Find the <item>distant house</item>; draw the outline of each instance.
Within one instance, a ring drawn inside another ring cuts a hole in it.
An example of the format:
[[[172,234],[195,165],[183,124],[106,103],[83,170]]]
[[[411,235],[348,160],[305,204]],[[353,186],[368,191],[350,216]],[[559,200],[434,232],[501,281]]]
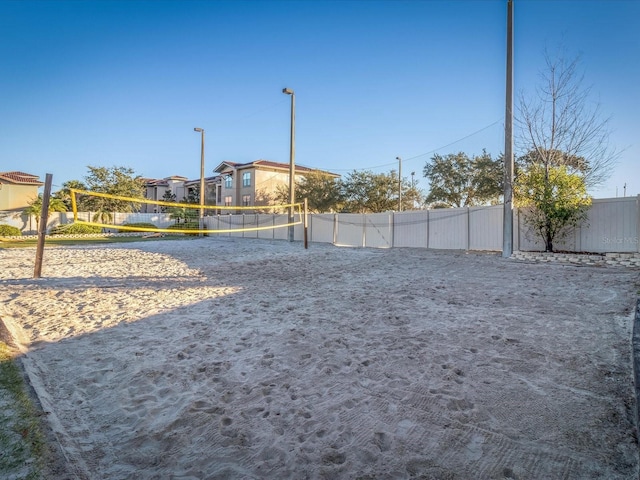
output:
[[[261,206],[272,205],[276,203],[275,198],[279,187],[289,185],[289,164],[263,160],[259,160],[242,164],[226,161],[221,163],[214,171],[219,174],[215,187],[216,205],[233,206]],[[295,169],[295,179],[298,180],[311,172],[315,172],[319,170],[297,165]],[[339,175],[330,172],[322,171],[328,175],[338,179]]]
[[[41,182],[38,176],[16,171],[10,172],[0,172],[0,211],[18,211],[27,208],[32,201],[37,198],[39,187],[43,186],[45,182]]]

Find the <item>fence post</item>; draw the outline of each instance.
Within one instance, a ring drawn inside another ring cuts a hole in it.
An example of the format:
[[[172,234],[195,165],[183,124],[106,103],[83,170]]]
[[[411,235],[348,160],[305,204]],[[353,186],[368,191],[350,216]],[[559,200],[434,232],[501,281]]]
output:
[[[391,223],[391,248],[394,248],[395,244],[395,212],[391,212],[391,217],[390,215]]]
[[[426,241],[426,248],[429,249],[430,226],[430,211],[427,207],[426,212],[426,222],[427,226]]]
[[[519,251],[520,249],[520,233],[521,229],[520,222],[520,208],[515,209],[516,217],[516,229],[517,227],[516,237],[517,245],[515,246],[515,250]]]
[[[470,215],[470,207],[467,207],[467,242],[466,250],[469,251],[470,249],[471,230]]]

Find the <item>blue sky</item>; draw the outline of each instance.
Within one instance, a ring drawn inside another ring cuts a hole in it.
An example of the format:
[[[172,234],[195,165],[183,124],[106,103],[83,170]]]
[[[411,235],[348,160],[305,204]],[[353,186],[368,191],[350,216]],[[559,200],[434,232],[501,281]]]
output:
[[[384,173],[397,168],[396,156],[403,157],[403,176],[409,178],[412,170],[424,191],[429,189],[422,168],[434,153],[500,154],[504,149],[506,0],[340,1],[336,0],[142,1],[60,1],[0,0],[0,172],[17,170],[41,176],[53,173],[54,192],[66,180],[83,180],[90,166],[127,166],[143,177],[160,178],[179,174],[196,180],[200,174],[200,137],[193,127],[206,129],[205,165],[208,176],[221,161],[247,162],[262,159],[288,163],[290,98],[281,91],[286,86],[296,92],[296,163],[343,174],[363,169]],[[569,56],[581,55],[581,68],[604,117],[610,117],[611,144],[623,153],[608,183],[592,193],[598,198],[621,196],[640,193],[640,0],[514,0],[515,30],[515,92],[533,93],[544,65],[543,51],[564,48]]]

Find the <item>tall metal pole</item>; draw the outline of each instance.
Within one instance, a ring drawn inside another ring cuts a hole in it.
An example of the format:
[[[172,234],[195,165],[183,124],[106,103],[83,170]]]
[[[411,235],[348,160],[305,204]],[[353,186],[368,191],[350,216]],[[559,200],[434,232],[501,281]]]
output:
[[[199,214],[199,229],[200,231],[199,236],[203,236],[204,224],[204,216],[205,194],[205,178],[204,157],[205,135],[205,130],[197,127],[193,130],[201,133],[201,153],[200,176],[200,193],[199,198],[200,207]]]
[[[398,182],[399,194],[398,211],[401,212],[402,210],[402,162],[401,157],[396,157],[399,163],[399,178]]]
[[[513,173],[514,167],[513,144],[513,0],[508,0],[507,17],[507,52],[506,85],[505,131],[505,148],[504,161],[505,167],[504,186],[503,240],[502,257],[509,258],[513,252]]]
[[[412,210],[416,208],[416,204],[415,197],[416,199],[415,188],[415,171],[411,171],[411,184],[412,192],[411,190],[412,200]]]
[[[289,177],[289,201],[290,205],[289,208],[288,223],[290,224],[288,228],[288,235],[290,243],[294,241],[294,225],[292,225],[294,221],[294,208],[293,204],[295,203],[295,94],[293,90],[285,88],[281,91],[287,95],[291,95],[291,109],[290,132],[290,154]]]

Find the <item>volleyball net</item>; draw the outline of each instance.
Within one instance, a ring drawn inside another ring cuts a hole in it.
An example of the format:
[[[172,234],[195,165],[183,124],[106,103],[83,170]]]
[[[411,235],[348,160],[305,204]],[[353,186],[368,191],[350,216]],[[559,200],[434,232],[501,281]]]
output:
[[[137,232],[179,234],[220,234],[272,230],[302,224],[304,218],[303,203],[246,206],[208,205],[131,197],[74,189],[70,189],[71,200],[74,223],[125,232]],[[290,207],[293,211],[293,216],[289,218]]]

